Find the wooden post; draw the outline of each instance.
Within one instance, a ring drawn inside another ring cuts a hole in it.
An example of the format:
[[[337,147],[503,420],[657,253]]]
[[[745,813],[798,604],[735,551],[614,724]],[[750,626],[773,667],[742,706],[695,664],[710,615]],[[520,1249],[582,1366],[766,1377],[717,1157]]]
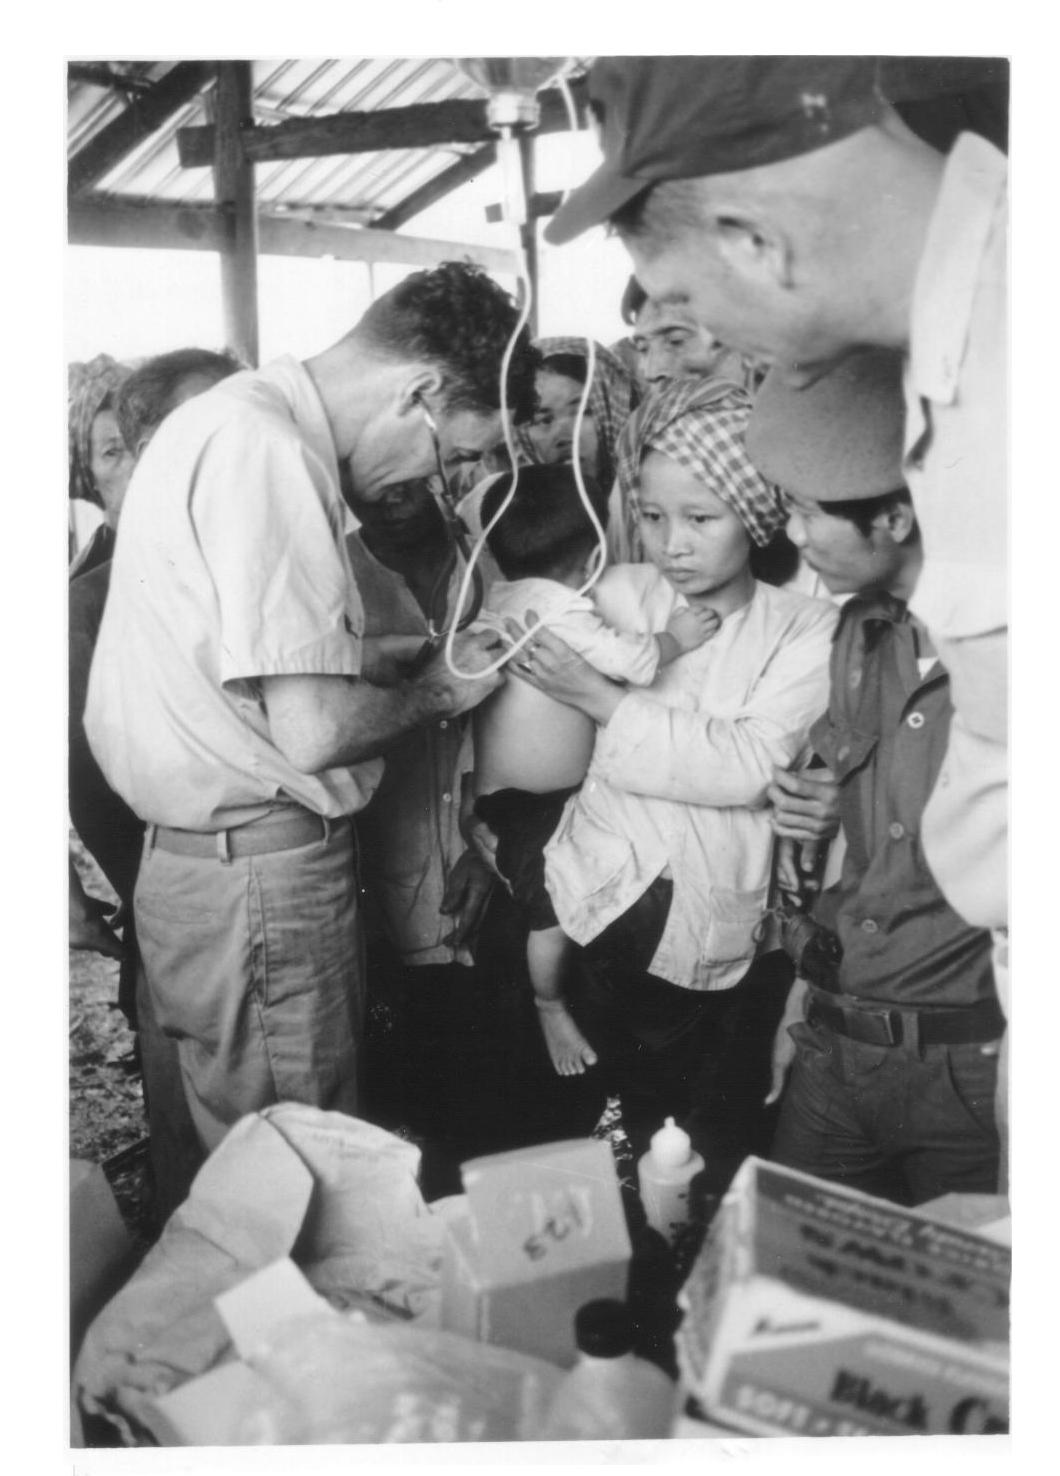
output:
[[[217,64],[215,150],[213,167],[215,196],[224,221],[224,243],[220,255],[225,336],[228,346],[253,368],[258,365],[259,347],[257,288],[257,224],[253,167],[244,157],[241,138],[241,126],[252,122],[252,64],[248,61],[224,61]]]
[[[528,217],[527,223],[519,229],[532,296],[528,328],[532,338],[538,337],[539,309],[539,287],[540,281],[537,230],[537,221],[533,213],[532,204],[536,190],[535,167],[535,141],[533,133],[525,133],[519,136],[519,147]]]

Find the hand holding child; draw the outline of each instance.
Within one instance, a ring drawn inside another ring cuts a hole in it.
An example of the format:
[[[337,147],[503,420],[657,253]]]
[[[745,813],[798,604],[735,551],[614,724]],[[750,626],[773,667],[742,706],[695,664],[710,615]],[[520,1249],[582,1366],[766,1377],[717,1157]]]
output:
[[[667,622],[666,631],[676,641],[681,653],[687,653],[697,648],[715,635],[720,627],[721,621],[716,611],[712,607],[701,605],[694,605],[677,610]]]
[[[560,702],[578,709],[602,725],[608,721],[625,694],[625,688],[604,676],[561,639],[540,625],[535,611],[527,610],[526,627],[534,631],[533,637],[510,663],[511,674]],[[519,641],[527,632],[516,621],[509,619],[505,621],[511,641]]]
[[[493,873],[473,850],[467,850],[459,857],[447,880],[439,911],[443,915],[452,917],[454,926],[442,941],[455,950],[473,945],[483,919],[493,884]]]

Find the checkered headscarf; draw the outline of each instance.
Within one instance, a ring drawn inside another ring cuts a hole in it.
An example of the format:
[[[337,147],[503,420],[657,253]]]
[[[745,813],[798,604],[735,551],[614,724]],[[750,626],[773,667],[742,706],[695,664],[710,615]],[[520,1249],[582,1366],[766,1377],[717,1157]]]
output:
[[[627,520],[634,557],[640,557],[641,542],[634,508],[641,464],[646,451],[656,450],[685,466],[735,511],[756,544],[764,547],[787,519],[778,490],[761,476],[749,460],[743,440],[751,411],[751,399],[743,388],[726,380],[681,378],[669,381],[652,391],[632,415],[620,436],[617,450],[618,476],[622,509]]]
[[[69,459],[69,497],[88,501],[100,506],[102,502],[91,471],[91,434],[93,422],[103,406],[111,402],[115,393],[132,371],[129,366],[122,364],[105,354],[99,354],[90,361],[73,363],[68,366],[68,437]]]
[[[640,392],[637,382],[617,354],[596,342],[595,347],[595,369],[589,392],[586,411],[593,416],[598,442],[598,466],[592,470],[605,497],[614,482],[616,470],[616,445],[621,432],[638,401]],[[547,366],[547,359],[560,355],[570,355],[587,360],[585,338],[556,336],[535,340],[534,346]],[[537,464],[539,458],[525,427],[517,430],[517,444],[529,464]]]

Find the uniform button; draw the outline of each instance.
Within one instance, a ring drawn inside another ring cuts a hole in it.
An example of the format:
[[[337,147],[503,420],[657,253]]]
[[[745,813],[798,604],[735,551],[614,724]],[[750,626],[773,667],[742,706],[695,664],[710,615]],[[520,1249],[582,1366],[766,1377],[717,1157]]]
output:
[[[865,918],[860,925],[863,932],[870,935],[874,935],[879,931],[879,927],[876,921],[870,918]]]
[[[443,730],[447,729],[448,725],[448,720],[440,720],[439,727]]]
[[[448,803],[452,802],[452,794],[449,792],[444,792],[442,796],[443,802]]]
[[[849,682],[850,689],[856,689],[860,686],[862,679],[862,673],[861,669],[856,669],[850,673]]]
[[[924,715],[918,711],[913,711],[906,720],[909,727],[915,730],[921,728],[925,723]]]
[[[902,839],[906,832],[904,826],[899,822],[892,822],[889,827],[889,833],[892,839],[897,840]]]

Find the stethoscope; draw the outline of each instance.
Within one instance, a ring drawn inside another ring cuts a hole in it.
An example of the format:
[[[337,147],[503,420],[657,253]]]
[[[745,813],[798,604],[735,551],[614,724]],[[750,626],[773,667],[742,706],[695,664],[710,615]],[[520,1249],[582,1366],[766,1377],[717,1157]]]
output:
[[[466,566],[472,559],[467,527],[458,513],[458,501],[446,473],[437,425],[431,412],[422,398],[417,398],[434,446],[438,473],[437,484],[431,478],[430,487],[443,517],[449,543],[448,551],[432,587],[426,612],[428,635],[423,645],[407,669],[408,675],[415,675],[423,669],[445,639],[449,623],[449,593],[454,572],[461,558]],[[459,618],[455,629],[462,631],[472,624],[479,614],[484,599],[484,582],[477,562],[472,571],[472,585],[465,612]]]

